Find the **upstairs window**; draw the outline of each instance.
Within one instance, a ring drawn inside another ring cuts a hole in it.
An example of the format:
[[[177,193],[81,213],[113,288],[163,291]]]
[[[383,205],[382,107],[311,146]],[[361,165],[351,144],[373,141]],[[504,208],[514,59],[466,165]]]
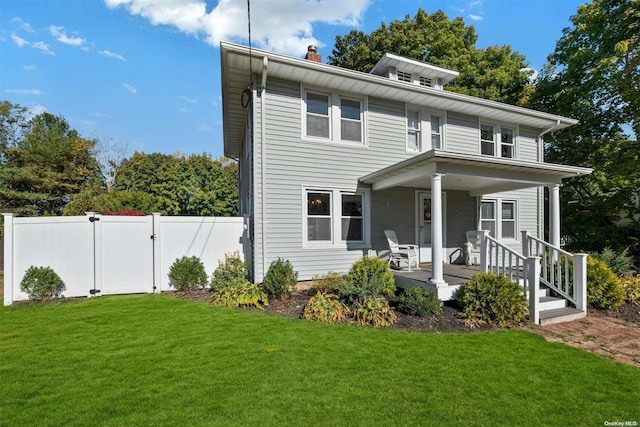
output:
[[[409,82],[411,82],[412,81],[410,73],[403,72],[401,71],[397,71],[397,77],[398,81]]]
[[[416,110],[407,110],[407,150],[412,151],[421,151],[421,121],[420,112]]]
[[[362,101],[342,98],[340,101],[340,106],[341,122],[340,126],[341,130],[341,139],[349,141],[360,142],[362,141],[362,109],[361,102]]]
[[[496,124],[482,123],[480,125],[480,151],[482,155],[506,158],[515,158],[516,131],[514,127],[504,126]]]
[[[514,158],[514,131],[512,128],[502,127],[500,131],[501,137],[501,157],[506,158]]]
[[[431,137],[432,149],[442,149],[442,130],[441,117],[436,115],[431,114]]]
[[[330,96],[323,94],[307,92],[306,97],[306,130],[307,136],[309,136],[329,139],[331,134],[330,129]]]
[[[495,156],[495,139],[494,127],[493,125],[481,124],[480,134],[481,146],[481,154],[486,155]]]

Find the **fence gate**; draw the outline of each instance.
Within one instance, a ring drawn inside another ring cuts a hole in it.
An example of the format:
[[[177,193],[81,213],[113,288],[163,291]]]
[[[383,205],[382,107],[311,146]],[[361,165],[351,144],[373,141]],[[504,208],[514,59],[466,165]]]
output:
[[[153,292],[154,281],[153,274],[154,244],[153,216],[96,216],[87,218],[92,222],[94,229],[94,252],[95,267],[94,292],[98,292],[102,295],[113,294]]]

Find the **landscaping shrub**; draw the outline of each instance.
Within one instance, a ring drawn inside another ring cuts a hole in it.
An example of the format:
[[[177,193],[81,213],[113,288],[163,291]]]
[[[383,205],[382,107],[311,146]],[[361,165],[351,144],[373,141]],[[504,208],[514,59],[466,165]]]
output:
[[[591,254],[592,257],[604,262],[616,275],[620,275],[630,270],[633,265],[633,256],[629,254],[628,247],[619,253],[608,247],[600,253],[595,253]]]
[[[180,291],[186,291],[204,288],[207,284],[207,276],[204,265],[199,258],[195,256],[189,257],[184,256],[177,259],[170,268],[168,275],[171,286]]]
[[[265,277],[262,285],[270,301],[288,297],[289,297],[296,287],[297,281],[297,273],[293,271],[293,266],[290,261],[281,259],[279,257],[271,263]]]
[[[361,325],[370,325],[374,327],[388,327],[392,325],[397,318],[396,314],[391,309],[387,300],[383,298],[373,298],[367,297],[362,300],[362,302],[356,302],[353,312],[353,316],[356,322]]]
[[[405,288],[399,297],[398,302],[397,309],[401,312],[412,315],[425,317],[437,315],[440,310],[440,302],[435,291],[417,286],[414,286]]]
[[[521,322],[526,319],[528,312],[527,302],[521,286],[515,282],[502,275],[496,275],[492,273],[481,273],[474,276],[462,287],[458,290],[457,299],[462,308],[461,317],[475,323],[495,322],[502,326],[510,326]]]
[[[377,298],[384,295],[393,296],[396,289],[393,274],[390,269],[387,262],[377,257],[369,257],[365,256],[354,263],[347,276],[346,280],[339,284],[339,296],[342,301],[348,304],[352,304],[358,301],[363,302],[364,298]]]
[[[587,300],[589,304],[597,308],[607,310],[616,308],[624,302],[624,292],[620,278],[613,272],[605,262],[591,256],[587,258]]]
[[[329,272],[323,275],[313,277],[313,287],[319,292],[327,294],[337,294],[339,287],[340,283],[346,280],[346,275],[336,272]]]
[[[623,277],[622,282],[625,295],[627,301],[632,304],[640,305],[640,275],[630,276]]]
[[[235,283],[230,286],[221,287],[216,289],[212,295],[212,300],[215,305],[226,307],[253,307],[262,309],[262,306],[268,304],[268,297],[258,284],[254,284],[248,281],[241,283]]]
[[[31,300],[35,300],[46,301],[60,297],[62,293],[66,288],[62,280],[56,272],[51,267],[40,267],[30,266],[26,271],[24,276],[20,284],[21,291],[27,293]]]
[[[248,280],[248,269],[246,263],[242,261],[238,252],[231,254],[225,254],[225,258],[224,261],[220,261],[218,266],[212,275],[211,286],[212,291],[216,291],[223,288],[227,287],[244,285]]]
[[[311,297],[308,302],[303,311],[302,317],[305,319],[325,323],[339,323],[345,321],[351,312],[348,307],[341,303],[335,295],[318,292],[315,296]]]

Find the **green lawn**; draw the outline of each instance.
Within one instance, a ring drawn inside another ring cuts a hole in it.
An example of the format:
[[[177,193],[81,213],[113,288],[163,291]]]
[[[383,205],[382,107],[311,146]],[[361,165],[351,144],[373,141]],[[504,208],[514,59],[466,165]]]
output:
[[[517,330],[460,334],[428,334],[347,326],[328,326],[255,312],[225,309],[163,295],[100,297],[64,303],[14,305],[0,309],[0,425],[76,425],[81,426],[186,425],[311,425],[387,425],[602,425],[607,421],[640,420],[640,370],[559,344],[548,343],[538,336]]]

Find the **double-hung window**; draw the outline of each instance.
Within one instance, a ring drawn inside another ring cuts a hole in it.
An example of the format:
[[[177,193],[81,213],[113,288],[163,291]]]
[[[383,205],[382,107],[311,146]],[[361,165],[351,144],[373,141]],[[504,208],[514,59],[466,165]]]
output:
[[[481,124],[480,131],[481,150],[481,154],[486,155],[495,156],[495,134],[493,125],[485,124]]]
[[[515,201],[511,200],[485,200],[481,201],[480,212],[480,229],[489,231],[489,234],[496,239],[517,239],[516,232],[517,205]]]
[[[307,201],[307,241],[321,241],[328,242],[332,241],[332,206],[331,201],[332,197],[332,193],[327,191],[309,191],[306,193]]]
[[[304,227],[305,242],[315,246],[336,245],[342,245],[350,243],[361,244],[366,243],[365,222],[369,220],[365,210],[365,191],[349,191],[318,189],[308,189],[304,191],[305,200],[304,213],[305,218]]]
[[[341,241],[353,241],[360,242],[364,240],[363,223],[364,216],[363,205],[363,195],[358,193],[354,194],[349,194],[341,193]]]
[[[341,121],[340,126],[341,136],[341,140],[357,142],[362,142],[362,105],[361,101],[352,99],[342,98],[340,100],[340,111]]]
[[[442,130],[441,117],[433,114],[431,114],[431,141],[432,149],[442,149]]]
[[[502,127],[500,128],[501,142],[501,157],[506,158],[515,158],[514,151],[514,128]]]
[[[421,116],[420,111],[414,110],[407,110],[407,150],[412,151],[421,151]]]
[[[306,130],[307,136],[309,136],[329,139],[331,135],[331,99],[329,95],[325,94],[310,92],[306,92]]]
[[[515,158],[515,148],[516,132],[514,127],[504,126],[495,124],[481,123],[480,126],[480,151],[482,155],[497,156],[504,158]]]

